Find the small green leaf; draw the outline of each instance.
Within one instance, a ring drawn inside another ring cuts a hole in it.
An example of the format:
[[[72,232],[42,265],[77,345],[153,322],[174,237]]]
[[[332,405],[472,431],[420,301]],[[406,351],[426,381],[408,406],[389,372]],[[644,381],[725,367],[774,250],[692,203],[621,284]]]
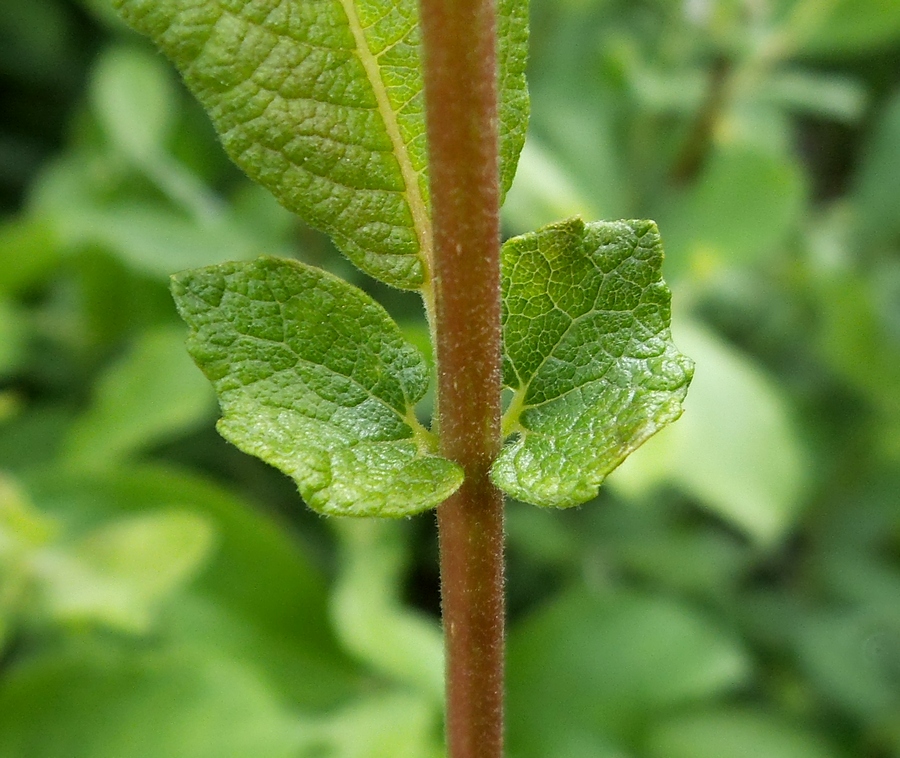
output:
[[[146,632],[153,622],[159,605],[167,596],[186,583],[199,571],[211,551],[213,535],[211,524],[203,517],[184,510],[168,510],[120,519],[94,530],[72,546],[60,545],[44,551],[36,562],[42,586],[42,600],[47,612],[56,619],[77,622],[96,621],[131,632]]]
[[[334,523],[344,553],[339,575],[333,589],[331,611],[333,625],[345,648],[371,667],[389,678],[430,698],[432,703],[442,704],[444,695],[444,666],[443,643],[439,626],[434,619],[403,604],[400,593],[408,550],[405,539],[395,524],[369,520],[341,520]]]
[[[192,329],[188,350],[218,391],[224,417],[219,423],[220,433],[242,450],[259,457],[293,477],[309,506],[323,514],[402,517],[436,506],[458,488],[463,476],[457,464],[430,454],[428,434],[415,420],[414,405],[426,392],[429,376],[422,356],[402,338],[399,328],[382,308],[366,294],[334,276],[295,261],[265,257],[248,264],[225,264],[183,273],[173,279],[173,292],[181,315]]]
[[[607,474],[647,438],[679,416],[694,364],[674,348],[669,332],[670,292],[661,278],[662,248],[655,224],[645,220],[585,224],[577,217],[507,241],[502,250],[505,348],[504,380],[516,392],[503,427],[519,437],[503,449],[492,470],[493,480],[512,497],[542,506],[569,507],[592,499]]]
[[[185,433],[209,418],[213,405],[213,398],[208,384],[184,352],[183,328],[161,327],[144,333],[124,356],[104,373],[97,385],[91,406],[70,428],[64,448],[70,462],[81,468],[98,467],[114,465],[137,451]]]
[[[128,24],[151,37],[175,63],[190,88],[210,114],[228,155],[252,178],[269,189],[283,205],[332,236],[340,249],[360,268],[391,285],[411,289],[421,287],[427,278],[431,242],[422,76],[417,0],[322,0],[298,3],[293,0],[114,0]],[[528,102],[524,73],[527,50],[527,4],[521,0],[500,0],[498,14],[501,179],[505,189],[511,184],[527,121]]]
[[[95,109],[105,130],[116,146],[131,158],[139,162],[151,160],[163,150],[163,144],[171,128],[177,95],[169,72],[159,57],[140,49],[120,47],[108,50],[102,56],[94,72],[92,93]]]

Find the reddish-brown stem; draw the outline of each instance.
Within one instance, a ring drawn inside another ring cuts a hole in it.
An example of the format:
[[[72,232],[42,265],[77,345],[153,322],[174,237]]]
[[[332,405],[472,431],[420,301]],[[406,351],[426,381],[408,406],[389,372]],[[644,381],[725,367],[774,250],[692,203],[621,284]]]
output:
[[[503,664],[504,630],[503,568],[503,496],[488,478],[488,470],[500,447],[501,338],[500,334],[499,207],[496,59],[496,4],[494,0],[420,0],[425,56],[425,85],[434,244],[433,274],[436,351],[438,370],[438,424],[441,453],[462,465],[466,477],[461,489],[438,509],[441,558],[442,603],[447,655],[447,733],[449,758],[501,758],[503,747]]]

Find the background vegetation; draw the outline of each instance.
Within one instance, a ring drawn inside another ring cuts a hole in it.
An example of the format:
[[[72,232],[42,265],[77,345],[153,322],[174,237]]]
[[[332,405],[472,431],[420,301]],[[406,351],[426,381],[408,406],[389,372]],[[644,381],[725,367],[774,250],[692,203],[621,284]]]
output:
[[[676,342],[698,364],[685,415],[616,471],[596,503],[558,514],[512,503],[509,509],[509,755],[521,758],[900,758],[900,3],[885,0],[532,0],[532,128],[504,217],[510,235],[579,212],[587,218],[654,217],[660,222],[674,294]],[[167,290],[167,274],[187,267],[267,253],[291,255],[335,271],[376,294],[418,343],[426,341],[416,298],[367,281],[334,251],[325,237],[302,226],[226,162],[203,115],[160,56],[116,22],[103,0],[1,0],[0,15],[0,754],[5,758],[430,758],[441,754],[441,663],[433,518],[398,523],[325,521],[304,508],[288,479],[230,447],[214,433],[215,399],[183,349],[183,333]]]

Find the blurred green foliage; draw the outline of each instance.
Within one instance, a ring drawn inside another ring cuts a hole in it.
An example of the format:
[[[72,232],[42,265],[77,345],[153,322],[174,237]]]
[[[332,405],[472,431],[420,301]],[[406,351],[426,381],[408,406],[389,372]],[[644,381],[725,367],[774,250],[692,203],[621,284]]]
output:
[[[509,505],[509,755],[513,758],[900,758],[900,5],[890,0],[532,0],[531,133],[503,217],[510,235],[579,212],[587,218],[656,217],[667,246],[666,275],[674,290],[676,343],[698,364],[685,415],[615,472],[595,504],[560,513]],[[304,227],[226,162],[202,113],[160,57],[116,22],[103,0],[3,0],[0,11],[0,756],[11,758],[435,758],[441,755],[441,672],[433,519],[343,524],[312,516],[285,477],[229,447],[213,431],[216,412],[209,390],[180,347],[183,334],[165,285],[174,270],[266,253],[292,256],[328,268],[372,292],[419,342],[423,332],[416,298],[364,280],[320,235]]]

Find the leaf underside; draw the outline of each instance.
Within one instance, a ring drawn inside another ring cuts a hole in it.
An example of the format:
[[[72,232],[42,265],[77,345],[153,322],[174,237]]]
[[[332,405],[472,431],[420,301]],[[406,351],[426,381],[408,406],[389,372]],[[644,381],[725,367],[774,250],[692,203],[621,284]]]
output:
[[[172,289],[180,314],[190,327],[189,352],[217,390],[223,414],[218,427],[223,436],[242,450],[260,458],[294,478],[306,503],[321,514],[401,517],[428,510],[446,499],[463,481],[458,465],[429,453],[414,420],[413,407],[427,389],[428,373],[422,356],[402,338],[399,329],[384,310],[366,294],[334,276],[292,260],[263,257],[252,263],[229,263],[191,271],[173,277]]]
[[[594,498],[602,481],[627,455],[658,430],[679,417],[693,370],[692,362],[676,350],[670,335],[670,293],[660,275],[663,253],[657,227],[651,220],[586,223],[574,218],[507,241],[502,250],[504,351],[504,381],[515,393],[507,425],[517,436],[504,447],[493,467],[492,478],[509,496],[541,506],[570,507]]]
[[[418,0],[113,0],[129,25],[152,38],[179,69],[186,83],[208,111],[227,153],[250,177],[270,190],[281,203],[312,225],[330,234],[340,249],[361,269],[386,283],[406,289],[420,288],[425,282],[431,242]],[[501,181],[504,191],[510,186],[525,135],[528,107],[525,73],[527,49],[527,1],[500,0],[498,10]]]

